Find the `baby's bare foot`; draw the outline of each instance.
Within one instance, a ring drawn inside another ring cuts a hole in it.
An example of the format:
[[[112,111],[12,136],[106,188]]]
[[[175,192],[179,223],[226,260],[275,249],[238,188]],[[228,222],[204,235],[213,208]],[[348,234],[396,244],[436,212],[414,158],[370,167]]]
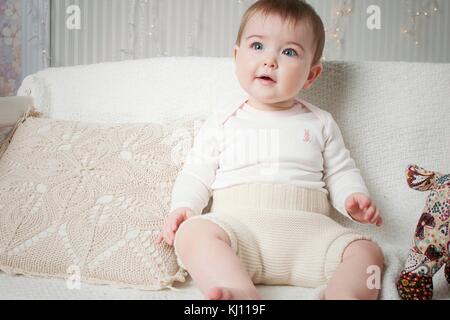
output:
[[[254,294],[248,293],[243,290],[227,288],[223,287],[215,287],[209,291],[207,295],[207,299],[210,300],[245,300],[260,299],[259,295],[258,294]]]
[[[233,295],[230,289],[219,287],[215,287],[208,292],[207,297],[208,300],[233,300]]]

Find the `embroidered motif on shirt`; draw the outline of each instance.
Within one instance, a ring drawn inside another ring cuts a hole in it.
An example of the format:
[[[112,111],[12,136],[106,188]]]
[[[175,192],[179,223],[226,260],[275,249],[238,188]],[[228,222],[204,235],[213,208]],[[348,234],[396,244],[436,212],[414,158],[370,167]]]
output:
[[[312,139],[310,133],[311,132],[307,129],[304,130],[303,142],[307,143],[311,143]]]

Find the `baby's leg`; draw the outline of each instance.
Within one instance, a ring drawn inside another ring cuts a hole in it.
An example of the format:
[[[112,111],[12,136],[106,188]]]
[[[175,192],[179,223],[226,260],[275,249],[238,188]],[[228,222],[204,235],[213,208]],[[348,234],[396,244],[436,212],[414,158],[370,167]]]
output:
[[[384,263],[383,255],[379,247],[373,242],[366,240],[357,240],[348,245],[343,254],[343,260],[336,270],[329,282],[325,294],[325,299],[335,300],[344,299],[359,299],[366,300],[378,298],[379,288],[373,288],[373,281],[368,281],[370,277],[376,275],[369,267],[374,266],[378,267],[380,278]]]
[[[190,219],[182,223],[175,236],[174,246],[180,259],[191,276],[194,282],[207,299],[261,299],[256,289],[248,274],[242,265],[239,259],[230,246],[230,240],[225,231],[214,223],[205,219]]]

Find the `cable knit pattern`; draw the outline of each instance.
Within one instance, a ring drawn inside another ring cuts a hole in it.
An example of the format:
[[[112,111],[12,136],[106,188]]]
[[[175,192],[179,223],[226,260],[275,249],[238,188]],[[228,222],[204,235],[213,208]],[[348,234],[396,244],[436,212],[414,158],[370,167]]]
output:
[[[180,230],[195,219],[207,219],[219,225],[229,236],[232,247],[255,284],[267,284],[271,285],[284,284],[306,287],[315,287],[323,285],[329,280],[341,261],[344,250],[352,241],[371,238],[359,234],[351,229],[343,227],[329,218],[330,206],[326,193],[321,191],[288,184],[260,183],[249,183],[214,190],[211,212],[203,215],[192,217],[180,226]],[[177,253],[179,265],[185,267]],[[175,247],[177,249],[179,238],[175,237]]]
[[[169,208],[170,194],[174,180],[183,164],[176,159],[183,159],[182,155],[174,154],[175,147],[185,140],[189,143],[193,134],[193,122],[179,123],[164,126],[153,124],[106,125],[35,118],[28,118],[17,130],[8,148],[0,161],[0,270],[12,273],[66,278],[78,267],[82,281],[153,290],[169,286],[175,281],[185,281],[185,274],[179,268],[172,248],[167,245],[155,245],[154,241],[158,235]],[[176,129],[182,129],[187,134],[173,139]]]

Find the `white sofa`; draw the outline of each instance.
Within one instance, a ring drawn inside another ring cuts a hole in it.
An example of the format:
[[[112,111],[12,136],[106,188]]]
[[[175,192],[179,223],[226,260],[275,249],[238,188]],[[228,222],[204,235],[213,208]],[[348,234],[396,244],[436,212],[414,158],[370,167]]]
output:
[[[311,91],[300,93],[301,97],[332,113],[340,126],[347,145],[383,215],[384,226],[380,229],[355,224],[336,213],[333,215],[339,222],[371,234],[384,250],[387,268],[382,281],[382,299],[398,299],[395,282],[406,258],[417,222],[424,206],[427,194],[409,189],[404,178],[407,164],[414,163],[429,169],[446,173],[450,172],[450,64],[405,63],[401,62],[327,62],[322,75]],[[49,118],[95,122],[169,122],[177,119],[205,117],[215,108],[219,108],[223,102],[243,94],[234,75],[234,62],[228,58],[156,58],[60,68],[49,68],[27,77],[18,91],[18,96],[31,96],[38,110]],[[202,299],[202,295],[193,285],[191,280],[174,285],[177,290],[145,291],[83,284],[79,290],[68,290],[64,281],[0,274],[0,299],[48,299]],[[258,287],[264,299],[319,299],[323,288],[310,289],[285,286],[259,286]],[[11,122],[31,101],[26,99],[3,99],[3,122]],[[434,299],[450,299],[450,293],[442,269],[434,278]],[[14,108],[15,112],[5,112],[6,108]]]

